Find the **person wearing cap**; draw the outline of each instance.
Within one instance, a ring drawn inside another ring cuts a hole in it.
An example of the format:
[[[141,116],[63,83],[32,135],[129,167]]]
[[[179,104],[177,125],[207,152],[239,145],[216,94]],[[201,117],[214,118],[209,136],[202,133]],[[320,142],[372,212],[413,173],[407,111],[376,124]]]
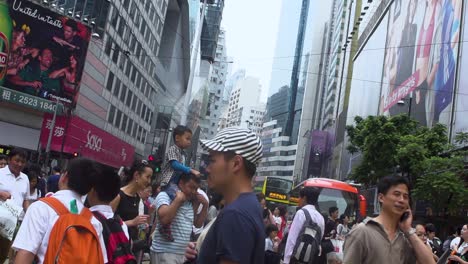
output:
[[[202,147],[209,152],[209,164],[207,169],[214,191],[222,195],[225,200],[225,206],[210,228],[201,246],[191,242],[186,250],[186,258],[193,263],[201,263],[205,264],[216,263],[234,263],[249,264],[264,263],[264,254],[265,238],[261,207],[252,188],[251,181],[256,172],[257,164],[261,160],[263,148],[259,137],[249,130],[238,128],[227,128],[218,133],[214,140],[201,140]],[[196,251],[195,246],[201,250]]]

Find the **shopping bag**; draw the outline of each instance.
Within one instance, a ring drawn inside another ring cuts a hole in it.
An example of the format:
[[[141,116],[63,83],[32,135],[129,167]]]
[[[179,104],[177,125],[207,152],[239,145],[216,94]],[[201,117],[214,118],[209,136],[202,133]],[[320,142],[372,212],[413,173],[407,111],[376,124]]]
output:
[[[17,205],[10,199],[6,201],[0,201],[0,236],[6,238],[11,241],[13,237],[17,224],[18,218],[23,211],[23,208]]]

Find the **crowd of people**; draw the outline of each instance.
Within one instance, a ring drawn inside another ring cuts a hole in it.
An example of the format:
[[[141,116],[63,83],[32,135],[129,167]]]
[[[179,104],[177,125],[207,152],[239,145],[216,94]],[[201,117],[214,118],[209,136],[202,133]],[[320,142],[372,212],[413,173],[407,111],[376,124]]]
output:
[[[468,264],[468,225],[464,226],[444,241],[437,238],[435,225],[431,224],[413,226],[413,217],[409,208],[409,185],[405,178],[393,176],[383,178],[377,187],[382,210],[379,216],[352,223],[349,215],[341,214],[337,207],[330,207],[326,216],[322,215],[318,203],[320,188],[304,187],[299,194],[298,209],[290,222],[287,207],[281,206],[268,209],[264,195],[253,193],[252,178],[256,172],[256,165],[262,157],[261,140],[249,130],[234,128],[223,130],[212,140],[201,140],[201,146],[211,154],[207,170],[207,186],[202,186],[199,172],[185,165],[183,150],[191,144],[191,130],[180,125],[173,132],[174,145],[169,149],[164,162],[163,176],[154,178],[153,168],[145,161],[138,161],[130,168],[125,169],[122,177],[113,169],[84,158],[71,159],[64,170],[54,166],[52,175],[43,177],[40,165],[26,164],[27,154],[19,149],[13,149],[7,157],[0,156],[0,201],[10,200],[27,212],[18,218],[18,229],[12,240],[0,236],[0,264],[7,259],[12,263],[140,263],[145,259],[153,264],[214,263],[265,264],[290,263],[376,263],[435,263],[440,260]]]

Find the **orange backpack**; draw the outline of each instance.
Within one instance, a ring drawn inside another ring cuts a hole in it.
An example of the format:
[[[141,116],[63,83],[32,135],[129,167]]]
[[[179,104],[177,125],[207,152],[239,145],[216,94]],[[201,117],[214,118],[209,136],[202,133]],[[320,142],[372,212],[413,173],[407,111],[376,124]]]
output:
[[[77,263],[102,264],[104,263],[103,255],[98,236],[95,229],[91,223],[92,214],[88,208],[83,208],[80,214],[72,214],[58,199],[51,197],[40,199],[55,210],[59,216],[51,231],[48,245],[44,260],[44,264],[50,264],[54,263],[63,264]]]

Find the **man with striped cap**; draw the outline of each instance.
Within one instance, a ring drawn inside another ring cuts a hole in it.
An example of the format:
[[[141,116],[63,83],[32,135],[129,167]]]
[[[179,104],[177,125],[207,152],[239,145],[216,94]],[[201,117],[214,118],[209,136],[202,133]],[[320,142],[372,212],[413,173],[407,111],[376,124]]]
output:
[[[222,131],[212,140],[201,140],[201,146],[210,153],[209,164],[207,169],[213,189],[218,193],[223,195],[226,203],[225,207],[218,216],[208,232],[201,246],[197,245],[199,252],[195,251],[195,244],[190,244],[186,251],[186,259],[199,263],[207,264],[216,263],[230,263],[249,264],[264,263],[264,245],[265,237],[262,216],[262,209],[252,189],[251,181],[256,171],[257,164],[261,161],[263,148],[259,137],[249,130],[238,128],[227,128]]]

